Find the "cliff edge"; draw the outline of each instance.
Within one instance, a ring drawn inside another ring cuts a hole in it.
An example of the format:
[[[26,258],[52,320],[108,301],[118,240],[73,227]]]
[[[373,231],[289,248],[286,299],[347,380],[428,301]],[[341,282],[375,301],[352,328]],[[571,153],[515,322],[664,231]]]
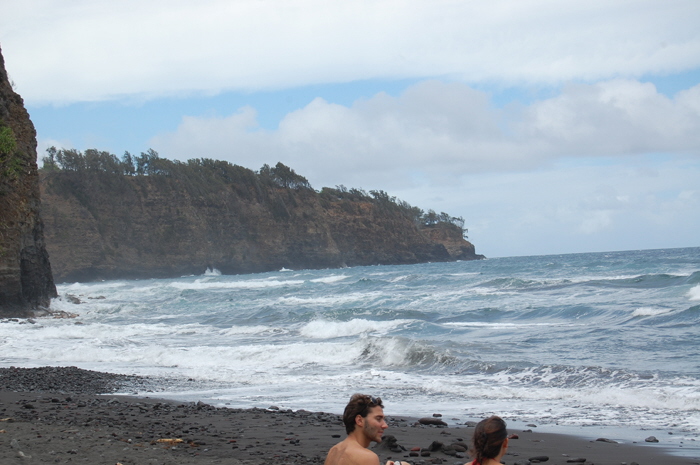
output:
[[[0,49],[0,317],[28,317],[39,307],[48,307],[51,297],[57,296],[44,239],[43,226],[40,216],[40,200],[39,179],[36,161],[36,132],[20,97],[12,88],[5,67],[4,59]]]
[[[288,269],[312,269],[384,264],[399,264],[478,259],[474,246],[463,238],[459,219],[443,215],[444,220],[425,221],[423,212],[381,191],[335,188],[312,189],[306,179],[280,163],[272,168],[266,165],[258,172],[222,161],[197,159],[183,163],[160,158],[152,151],[135,158],[127,154],[121,161],[113,155],[91,149],[83,153],[72,150],[50,151],[41,174],[42,216],[45,222],[47,246],[54,261],[54,276],[59,282],[89,281],[103,279],[164,278],[203,273],[207,268],[216,268],[226,275]]]

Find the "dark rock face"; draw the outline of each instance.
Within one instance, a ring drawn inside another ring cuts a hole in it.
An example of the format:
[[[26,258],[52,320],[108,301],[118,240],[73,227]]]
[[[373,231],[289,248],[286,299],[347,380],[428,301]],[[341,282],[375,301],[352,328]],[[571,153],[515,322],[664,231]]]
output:
[[[355,199],[342,198],[308,188],[292,188],[266,183],[252,171],[241,167],[229,167],[239,178],[223,180],[202,170],[188,171],[184,170],[163,175],[131,176],[86,170],[76,171],[63,170],[42,172],[42,215],[45,225],[47,247],[53,260],[54,277],[59,282],[169,277],[203,273],[207,268],[216,268],[226,275],[288,269],[314,269],[383,264],[397,264],[478,259],[472,244],[463,239],[461,228],[449,223],[420,227],[397,203],[360,196]]]
[[[36,132],[20,96],[14,92],[8,78],[3,58],[0,51],[0,317],[17,316],[28,316],[39,307],[48,307],[51,297],[57,296],[43,234],[43,226],[40,216],[40,203],[39,182],[36,161]]]

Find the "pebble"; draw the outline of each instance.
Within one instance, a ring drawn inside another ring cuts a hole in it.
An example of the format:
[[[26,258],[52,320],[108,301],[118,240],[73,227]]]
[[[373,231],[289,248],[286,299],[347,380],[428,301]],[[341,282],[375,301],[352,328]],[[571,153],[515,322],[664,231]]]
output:
[[[154,382],[147,378],[131,375],[124,375],[98,372],[80,369],[76,367],[52,367],[24,368],[11,367],[7,368],[0,368],[0,389],[18,392],[33,392],[37,391],[54,392],[69,392],[77,394],[102,394],[120,391],[140,391],[145,390]]]

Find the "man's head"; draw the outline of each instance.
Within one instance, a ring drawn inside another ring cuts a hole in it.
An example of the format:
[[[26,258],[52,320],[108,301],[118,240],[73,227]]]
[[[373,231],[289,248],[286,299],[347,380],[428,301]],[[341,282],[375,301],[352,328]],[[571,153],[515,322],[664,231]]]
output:
[[[383,411],[383,406],[381,398],[376,398],[368,395],[358,394],[354,394],[345,408],[343,418],[343,422],[345,425],[347,434],[353,433],[358,422],[358,416],[364,419],[377,407]]]

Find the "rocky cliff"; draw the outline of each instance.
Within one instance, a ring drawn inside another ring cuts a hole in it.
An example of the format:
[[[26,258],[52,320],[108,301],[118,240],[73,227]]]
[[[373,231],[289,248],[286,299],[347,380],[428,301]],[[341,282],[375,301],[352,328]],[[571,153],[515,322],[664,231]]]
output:
[[[381,192],[324,188],[320,193],[310,188],[307,181],[282,164],[256,172],[239,166],[212,160],[192,160],[186,164],[158,158],[156,154],[122,162],[108,153],[63,151],[47,162],[41,182],[46,238],[57,281],[87,281],[100,279],[168,277],[202,273],[208,268],[215,268],[226,274],[269,271],[283,268],[294,269],[477,259],[473,245],[462,238],[462,228],[448,222],[423,225],[416,215],[416,209]]]
[[[40,307],[46,307],[56,292],[44,239],[42,222],[39,215],[40,205],[39,182],[36,161],[36,135],[34,127],[19,95],[15,93],[9,81],[1,51],[0,52],[0,317],[17,316],[27,316]]]

